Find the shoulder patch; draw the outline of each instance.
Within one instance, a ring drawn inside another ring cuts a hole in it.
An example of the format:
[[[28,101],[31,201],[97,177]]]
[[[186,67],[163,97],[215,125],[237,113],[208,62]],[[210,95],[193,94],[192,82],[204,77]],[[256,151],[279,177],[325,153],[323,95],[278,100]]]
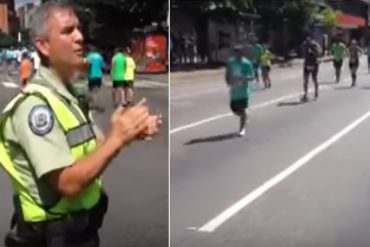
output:
[[[44,136],[45,135],[51,131],[54,125],[54,121],[53,114],[51,110],[48,106],[44,105],[39,105],[32,108],[29,114],[28,120],[30,129],[31,129],[33,133],[40,136]]]

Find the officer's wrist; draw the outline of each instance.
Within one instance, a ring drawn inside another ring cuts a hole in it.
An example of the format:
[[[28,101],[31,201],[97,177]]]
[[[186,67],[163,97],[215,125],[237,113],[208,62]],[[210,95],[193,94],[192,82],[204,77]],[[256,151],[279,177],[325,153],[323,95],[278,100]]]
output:
[[[124,142],[118,138],[114,137],[110,137],[112,136],[108,137],[104,142],[104,145],[108,146],[109,149],[112,149],[113,154],[114,153],[119,151],[125,144],[125,142]]]

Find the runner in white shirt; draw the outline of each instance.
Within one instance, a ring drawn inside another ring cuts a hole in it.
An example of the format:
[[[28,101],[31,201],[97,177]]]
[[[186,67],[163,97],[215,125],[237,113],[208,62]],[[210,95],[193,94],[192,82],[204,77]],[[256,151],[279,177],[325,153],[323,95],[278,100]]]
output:
[[[20,64],[22,60],[22,55],[23,53],[20,48],[19,48],[15,50],[15,56],[17,63],[17,65],[21,65]]]
[[[31,54],[31,58],[33,62],[33,69],[35,73],[38,69],[40,65],[40,60],[39,56],[36,51],[33,51]]]

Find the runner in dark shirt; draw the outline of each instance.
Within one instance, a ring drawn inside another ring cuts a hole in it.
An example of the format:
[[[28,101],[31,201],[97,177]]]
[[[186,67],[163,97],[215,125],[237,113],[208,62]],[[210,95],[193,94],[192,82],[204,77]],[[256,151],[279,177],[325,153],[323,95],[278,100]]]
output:
[[[349,51],[349,66],[351,73],[352,81],[352,85],[351,85],[353,88],[356,84],[357,76],[357,72],[359,65],[359,59],[362,52],[362,49],[357,45],[357,41],[356,40],[352,40],[350,45],[348,49]]]
[[[308,87],[310,73],[312,75],[312,79],[314,83],[315,93],[314,92],[315,98],[316,99],[317,99],[319,95],[319,87],[317,78],[319,67],[319,58],[321,54],[321,49],[320,45],[309,36],[305,41],[303,44],[304,68],[304,83],[303,87],[304,89],[304,93],[302,99],[302,101],[306,102],[308,100],[307,96],[308,92]]]

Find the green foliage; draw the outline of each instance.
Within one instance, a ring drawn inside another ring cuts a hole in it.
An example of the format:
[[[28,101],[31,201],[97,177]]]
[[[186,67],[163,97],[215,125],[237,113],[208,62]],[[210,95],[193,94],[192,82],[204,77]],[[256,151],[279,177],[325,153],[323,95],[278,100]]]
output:
[[[305,0],[264,0],[262,1],[254,0],[257,13],[261,16],[261,19],[269,24],[269,26],[279,26],[284,21],[288,22],[290,26],[298,27],[302,27],[311,20],[313,9],[313,5],[311,1]]]
[[[225,0],[227,5],[228,5],[236,9],[237,9],[242,12],[251,12],[249,11],[254,10],[254,1],[252,0]]]
[[[16,44],[16,39],[13,37],[3,32],[0,32],[0,47],[7,47],[12,46]]]
[[[326,6],[318,13],[321,17],[321,22],[325,27],[330,28],[334,27],[337,21],[337,14],[338,14],[335,10],[328,6]]]
[[[168,11],[168,0],[82,0],[64,0],[64,2],[68,2],[74,5],[81,24],[81,27],[86,41],[98,42],[110,45],[120,44],[129,38],[131,31],[135,28],[143,28],[155,22],[157,23],[166,22]],[[44,0],[45,2],[49,0]]]

